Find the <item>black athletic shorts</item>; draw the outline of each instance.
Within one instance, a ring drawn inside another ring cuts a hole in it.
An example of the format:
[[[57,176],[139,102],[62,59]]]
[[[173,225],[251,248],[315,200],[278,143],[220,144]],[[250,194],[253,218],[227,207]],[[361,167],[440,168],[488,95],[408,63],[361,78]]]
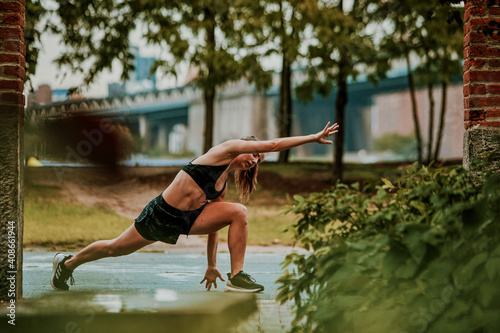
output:
[[[198,209],[189,211],[183,211],[175,208],[166,203],[161,194],[148,203],[141,213],[135,220],[135,227],[141,236],[148,240],[155,241],[161,241],[170,244],[176,244],[180,234],[184,234],[188,235],[193,223],[208,203],[206,203]]]

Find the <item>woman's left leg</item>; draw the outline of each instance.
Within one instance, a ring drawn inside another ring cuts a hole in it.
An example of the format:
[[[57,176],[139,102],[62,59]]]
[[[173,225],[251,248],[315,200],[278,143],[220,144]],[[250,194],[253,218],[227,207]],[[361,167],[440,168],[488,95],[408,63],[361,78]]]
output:
[[[142,237],[138,232],[133,223],[129,228],[116,238],[111,240],[103,240],[97,241],[89,245],[70,258],[65,261],[65,266],[72,271],[77,267],[84,263],[107,257],[112,257],[126,255],[134,252],[149,244],[154,243],[154,241],[148,240]]]
[[[63,255],[59,253],[54,256],[52,277],[50,282],[53,288],[57,290],[68,290],[67,280],[74,284],[72,273],[75,268],[84,263],[106,257],[125,255],[133,252],[153,242],[142,237],[137,231],[134,224],[118,237],[112,240],[104,240],[95,242],[80,251],[74,256]]]

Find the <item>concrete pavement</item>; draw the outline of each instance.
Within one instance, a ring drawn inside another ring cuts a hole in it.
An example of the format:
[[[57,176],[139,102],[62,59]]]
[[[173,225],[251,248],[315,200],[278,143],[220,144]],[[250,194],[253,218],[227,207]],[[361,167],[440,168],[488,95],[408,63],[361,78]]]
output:
[[[76,270],[73,275],[77,286],[70,286],[70,292],[107,293],[144,293],[153,294],[159,290],[171,290],[180,295],[185,294],[208,293],[200,282],[203,278],[206,267],[206,256],[200,253],[152,253],[138,252],[127,256],[103,259],[83,265]],[[246,253],[245,271],[255,277],[258,283],[264,285],[265,291],[257,295],[258,311],[236,326],[235,332],[263,332],[268,333],[288,331],[293,317],[291,304],[279,305],[274,301],[277,294],[277,286],[275,282],[281,275],[280,263],[285,259],[286,253]],[[55,252],[33,251],[24,253],[23,295],[25,299],[31,299],[58,293],[52,289],[49,283],[52,269],[52,260]],[[219,269],[225,278],[230,269],[228,253],[219,253],[217,259]],[[224,282],[220,281],[217,289],[212,289],[211,293],[224,294]]]

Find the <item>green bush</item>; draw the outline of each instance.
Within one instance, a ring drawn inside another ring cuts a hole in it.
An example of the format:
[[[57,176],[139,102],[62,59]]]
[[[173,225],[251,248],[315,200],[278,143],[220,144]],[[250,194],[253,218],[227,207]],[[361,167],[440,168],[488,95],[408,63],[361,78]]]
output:
[[[296,213],[300,218],[292,228],[297,241],[314,251],[309,255],[289,254],[283,264],[285,271],[278,281],[280,285],[277,299],[282,302],[292,299],[297,307],[292,332],[498,332],[500,328],[500,290],[498,282],[500,270],[500,178],[491,176],[479,187],[475,186],[468,172],[459,167],[440,169],[420,168],[416,165],[407,169],[407,174],[394,184],[384,178],[380,185],[368,185],[361,189],[358,183],[351,187],[338,183],[331,190],[313,194],[306,198],[296,196],[286,211]]]

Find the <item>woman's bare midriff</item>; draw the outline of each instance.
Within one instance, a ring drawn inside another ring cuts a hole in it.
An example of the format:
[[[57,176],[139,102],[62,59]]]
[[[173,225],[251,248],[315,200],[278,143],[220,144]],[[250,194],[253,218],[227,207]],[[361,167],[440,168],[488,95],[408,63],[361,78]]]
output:
[[[207,201],[205,193],[187,173],[183,171],[180,171],[169,186],[163,191],[162,195],[165,201],[174,208],[185,211],[198,209]],[[217,186],[222,179],[225,182],[226,175],[223,174],[218,181]]]

